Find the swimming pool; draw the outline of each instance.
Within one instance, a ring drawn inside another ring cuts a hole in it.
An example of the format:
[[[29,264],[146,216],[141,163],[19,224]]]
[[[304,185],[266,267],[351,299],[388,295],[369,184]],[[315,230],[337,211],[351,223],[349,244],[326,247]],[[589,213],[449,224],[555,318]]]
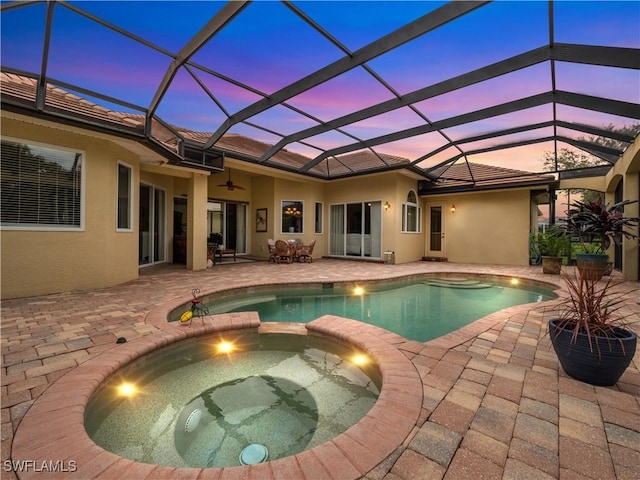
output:
[[[327,314],[335,315],[358,320],[390,330],[410,340],[424,342],[458,329],[478,319],[500,310],[522,304],[545,301],[556,297],[550,288],[516,279],[475,276],[444,276],[440,277],[423,276],[389,282],[362,282],[357,285],[332,283],[296,286],[292,285],[267,288],[256,288],[223,294],[204,300],[210,314],[246,311],[257,311],[262,322],[297,322],[306,323]],[[177,320],[174,314],[169,320]]]

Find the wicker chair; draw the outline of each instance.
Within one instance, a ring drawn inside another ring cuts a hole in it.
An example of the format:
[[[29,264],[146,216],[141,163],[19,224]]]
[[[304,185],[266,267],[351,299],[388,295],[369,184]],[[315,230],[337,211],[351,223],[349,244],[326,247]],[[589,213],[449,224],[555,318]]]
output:
[[[272,239],[268,239],[267,242],[268,246],[269,258],[268,260],[273,262],[276,263],[276,257],[277,249],[276,251],[275,241]]]
[[[296,254],[297,258],[299,262],[303,262],[312,263],[313,259],[312,255],[316,240],[314,240],[308,245],[303,245],[298,248]]]
[[[282,240],[276,240],[275,245],[276,250],[275,255],[275,259],[276,263],[284,263],[282,262],[290,263],[293,261],[293,257],[295,252],[295,246],[291,245],[286,242]]]

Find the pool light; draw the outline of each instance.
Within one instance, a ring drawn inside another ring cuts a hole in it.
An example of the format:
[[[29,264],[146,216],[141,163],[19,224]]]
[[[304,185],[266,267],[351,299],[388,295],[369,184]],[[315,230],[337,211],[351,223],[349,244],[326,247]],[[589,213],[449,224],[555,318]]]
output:
[[[513,285],[518,285],[519,283],[519,279],[517,278],[512,278],[510,282]]]
[[[138,391],[135,385],[131,383],[127,382],[124,382],[118,386],[118,393],[120,396],[131,397],[137,393]]]
[[[368,356],[364,354],[358,353],[359,354],[354,354],[351,359],[352,359],[352,363],[359,366],[363,366],[368,364],[369,362],[369,358]]]
[[[230,353],[235,350],[235,345],[231,342],[225,341],[223,340],[218,343],[216,347],[217,347],[218,354],[219,353],[223,353],[227,354]]]
[[[357,296],[361,296],[364,295],[365,291],[363,287],[357,286],[353,288],[353,294]]]

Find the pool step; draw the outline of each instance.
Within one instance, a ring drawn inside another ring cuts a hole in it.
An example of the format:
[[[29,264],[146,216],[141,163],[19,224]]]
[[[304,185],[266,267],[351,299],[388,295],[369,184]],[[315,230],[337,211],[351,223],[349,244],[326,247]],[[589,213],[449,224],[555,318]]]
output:
[[[482,283],[477,280],[455,277],[447,277],[445,278],[434,278],[423,282],[424,284],[442,287],[454,288],[463,289],[482,289],[489,288],[493,285]]]
[[[216,304],[210,306],[209,309],[210,314],[217,314],[226,312],[242,307],[255,304],[271,302],[275,301],[277,298],[273,295],[268,296],[258,296],[246,298],[240,298],[236,300],[232,300],[226,301],[222,307],[218,307]]]

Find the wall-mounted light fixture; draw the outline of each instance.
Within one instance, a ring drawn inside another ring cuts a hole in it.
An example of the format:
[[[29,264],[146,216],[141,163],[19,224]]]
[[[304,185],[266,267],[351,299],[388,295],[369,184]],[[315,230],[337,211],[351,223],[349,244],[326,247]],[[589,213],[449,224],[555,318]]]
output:
[[[455,205],[452,204],[451,208],[450,209],[452,214],[455,213],[456,209]]]
[[[387,211],[391,208],[391,206],[388,201],[385,201],[384,206],[384,210]]]

